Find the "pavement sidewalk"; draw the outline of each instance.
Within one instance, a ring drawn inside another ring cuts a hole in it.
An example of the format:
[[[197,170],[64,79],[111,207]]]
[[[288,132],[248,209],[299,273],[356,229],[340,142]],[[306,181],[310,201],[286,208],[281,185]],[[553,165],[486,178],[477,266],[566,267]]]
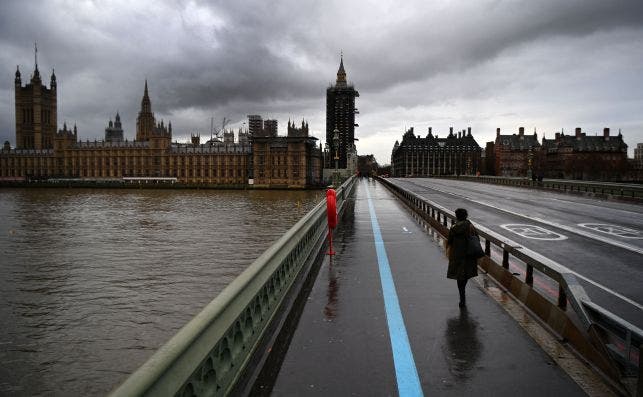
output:
[[[527,334],[496,302],[489,298],[474,281],[467,285],[467,309],[458,308],[458,293],[455,281],[446,279],[447,260],[437,241],[385,187],[373,180],[361,179],[356,187],[354,214],[343,219],[340,233],[336,237],[335,256],[324,261],[300,319],[272,392],[276,396],[386,396],[390,395],[485,396],[541,396],[549,394],[571,396],[586,395],[583,391]],[[371,211],[375,213],[377,221],[373,222]],[[400,318],[396,318],[395,304]]]

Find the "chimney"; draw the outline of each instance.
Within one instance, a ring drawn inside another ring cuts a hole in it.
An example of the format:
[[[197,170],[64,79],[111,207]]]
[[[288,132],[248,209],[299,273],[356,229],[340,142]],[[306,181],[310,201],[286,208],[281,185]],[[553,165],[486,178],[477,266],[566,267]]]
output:
[[[497,138],[498,137],[500,136],[500,128],[497,128],[496,131]]]
[[[453,135],[453,127],[450,127],[450,131],[449,129],[450,133],[448,134]]]
[[[468,127],[467,132],[468,130],[468,135],[471,136],[471,127]]]
[[[561,135],[558,131],[557,133],[556,131],[555,136],[556,141],[558,141],[560,139],[560,135]]]
[[[609,137],[610,133],[610,128],[604,128],[603,131],[603,136],[605,137]]]
[[[429,134],[432,134],[432,127],[428,127],[428,130]]]
[[[520,136],[524,135],[524,127],[519,127],[519,134]]]
[[[580,127],[576,127],[575,130],[575,136],[577,137],[581,137],[581,133],[582,131]]]
[[[458,139],[462,138],[461,137],[461,131],[458,131],[457,136]]]

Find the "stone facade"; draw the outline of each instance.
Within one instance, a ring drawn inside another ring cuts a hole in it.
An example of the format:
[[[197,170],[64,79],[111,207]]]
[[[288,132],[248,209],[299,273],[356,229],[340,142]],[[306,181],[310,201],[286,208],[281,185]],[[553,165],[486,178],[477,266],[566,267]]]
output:
[[[16,70],[14,83],[15,87],[15,109],[16,145],[17,149],[35,150],[52,149],[54,144],[54,138],[57,127],[57,85],[55,73],[52,71],[49,90],[44,84],[43,86],[38,66],[36,61],[34,72],[29,82],[23,88],[19,69]]]
[[[123,131],[119,113],[117,112],[114,123],[110,118],[108,126],[105,130],[105,141],[114,143],[123,141],[124,139]]]
[[[247,186],[254,176],[256,185],[261,187],[300,188],[318,186],[321,182],[322,157],[315,138],[308,136],[308,123],[303,123],[299,129],[289,122],[287,137],[277,137],[277,120],[269,121],[265,135],[261,116],[252,116],[250,125],[257,137],[248,132],[239,131],[239,141],[235,143],[233,131],[225,131],[222,141],[211,141],[201,145],[199,135],[193,135],[191,143],[184,144],[172,142],[172,123],[157,122],[153,113],[146,80],[136,127],[136,140],[123,139],[123,133],[118,112],[115,122],[110,121],[105,131],[105,141],[79,141],[77,127],[69,128],[64,124],[62,129],[52,134],[50,130],[55,127],[56,84],[54,74],[50,90],[41,85],[36,69],[31,84],[21,88],[19,71],[16,75],[16,138],[19,146],[13,149],[7,141],[0,152],[0,181],[22,181],[56,179],[74,179],[90,181],[122,180],[127,177],[148,178],[175,178],[178,183],[192,185],[198,184],[228,186]]]
[[[310,186],[317,186],[321,184],[322,168],[322,153],[321,148],[317,146],[317,138],[309,137],[308,123],[302,121],[301,127],[297,128],[294,123],[288,122],[288,135],[284,137],[274,136],[272,128],[257,136],[252,136],[254,186],[258,187],[271,188],[300,188]]]
[[[423,138],[414,134],[414,130],[412,126],[403,136],[401,143],[396,140],[391,157],[391,175],[395,177],[420,176],[475,174],[479,171],[482,150],[471,134],[471,128],[454,133],[451,126],[449,134],[445,139],[432,134],[432,130],[430,126],[427,136]]]
[[[530,177],[534,174],[540,172],[536,159],[540,154],[541,145],[538,141],[537,134],[534,130],[534,135],[525,135],[524,131],[524,127],[519,127],[518,134],[506,135],[501,135],[499,127],[496,131],[496,139],[493,146],[494,169],[495,175],[515,177]]]
[[[69,129],[65,125],[56,135],[54,148],[41,150],[29,149],[3,150],[0,154],[0,180],[39,180],[53,178],[68,178],[88,180],[112,180],[127,177],[145,177],[149,178],[168,177],[176,177],[178,182],[188,184],[246,185],[248,180],[248,158],[252,148],[250,144],[240,144],[198,145],[171,143],[170,137],[155,141],[77,141],[77,128]]]
[[[629,180],[633,178],[627,157],[627,146],[624,142],[621,134],[611,137],[609,128],[605,128],[602,135],[589,136],[577,127],[574,135],[566,135],[562,132],[556,133],[554,139],[547,139],[543,137],[539,144],[536,132],[532,135],[524,135],[524,128],[520,126],[518,134],[508,135],[501,135],[498,128],[495,142],[490,142],[488,147],[492,149],[486,153],[490,162],[493,158],[494,170],[488,170],[493,174],[500,176],[523,177],[541,177],[545,178],[614,181]]]
[[[627,147],[620,132],[615,136],[610,135],[610,128],[604,128],[603,135],[589,136],[580,129],[576,127],[574,135],[566,135],[562,133],[556,133],[554,139],[542,139],[542,155],[540,161],[545,177],[550,178],[611,181],[620,181],[626,179],[628,174]]]

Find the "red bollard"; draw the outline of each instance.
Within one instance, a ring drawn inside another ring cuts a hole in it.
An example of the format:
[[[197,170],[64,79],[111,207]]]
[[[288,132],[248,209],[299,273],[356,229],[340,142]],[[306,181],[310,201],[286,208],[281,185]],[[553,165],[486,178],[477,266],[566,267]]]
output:
[[[337,220],[336,197],[336,193],[334,189],[328,189],[326,193],[327,209],[328,228],[329,248],[328,255],[334,255],[335,253],[332,246],[332,231],[337,225]]]

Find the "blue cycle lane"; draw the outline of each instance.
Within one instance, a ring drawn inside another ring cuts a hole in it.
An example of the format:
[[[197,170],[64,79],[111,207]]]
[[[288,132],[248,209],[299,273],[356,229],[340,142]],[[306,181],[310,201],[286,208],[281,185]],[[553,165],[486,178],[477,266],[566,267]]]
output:
[[[456,282],[445,278],[447,261],[441,248],[403,205],[381,184],[363,178],[356,187],[354,211],[342,219],[341,229],[336,237],[335,256],[324,261],[304,309],[272,390],[274,396],[352,396],[413,396],[512,395],[541,396],[548,393],[570,396],[585,394],[498,305],[473,282],[467,286],[467,309],[459,309]]]

